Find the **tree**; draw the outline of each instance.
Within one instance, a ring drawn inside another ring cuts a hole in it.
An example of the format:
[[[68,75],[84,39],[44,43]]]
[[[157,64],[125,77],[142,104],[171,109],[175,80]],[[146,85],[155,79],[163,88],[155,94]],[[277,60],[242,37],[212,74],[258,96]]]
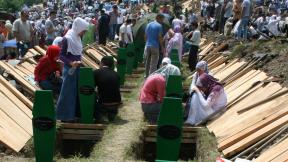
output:
[[[21,7],[23,4],[23,0],[0,0],[0,5],[3,10],[10,12],[15,12],[19,11]]]

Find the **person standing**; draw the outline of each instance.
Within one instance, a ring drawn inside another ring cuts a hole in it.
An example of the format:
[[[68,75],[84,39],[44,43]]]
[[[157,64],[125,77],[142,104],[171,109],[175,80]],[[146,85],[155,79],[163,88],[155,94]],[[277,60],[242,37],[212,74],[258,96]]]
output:
[[[193,72],[195,69],[195,67],[198,61],[198,52],[201,39],[201,34],[199,29],[198,28],[198,23],[193,23],[192,25],[193,31],[194,29],[192,36],[190,40],[191,42],[191,46],[190,48],[188,62],[190,71]]]
[[[76,117],[77,104],[78,100],[77,95],[77,88],[79,72],[79,67],[81,63],[81,59],[83,47],[81,40],[81,38],[85,33],[88,29],[89,24],[83,19],[78,17],[74,20],[71,31],[70,29],[63,38],[61,51],[60,54],[60,60],[64,63],[63,72],[62,71],[63,77],[63,82],[56,110],[57,110],[57,119],[64,121],[74,121]]]
[[[98,30],[99,38],[98,36],[99,40],[99,44],[106,45],[106,41],[109,34],[109,23],[110,19],[108,15],[106,14],[104,10],[101,10],[101,15],[98,21]]]
[[[18,50],[20,55],[19,54],[19,58],[23,58],[30,47],[30,44],[32,39],[32,35],[33,29],[32,31],[32,26],[28,20],[29,16],[29,14],[27,10],[22,10],[20,16],[20,18],[14,21],[12,30],[15,37],[16,37],[17,47]]]
[[[155,21],[151,22],[146,26],[145,33],[146,42],[145,49],[144,53],[146,58],[145,73],[145,77],[147,77],[152,73],[157,70],[157,66],[159,57],[159,53],[160,49],[163,50],[164,50],[163,42],[163,38],[162,34],[163,34],[162,24],[164,20],[164,15],[160,14],[158,14]]]
[[[124,22],[124,18],[123,14],[119,13],[118,17],[117,18],[117,24],[116,33],[119,37],[120,36],[119,33],[120,28]]]
[[[131,22],[131,19],[127,19],[124,24],[120,27],[119,32],[119,46],[122,47],[126,47],[128,44],[129,43],[133,42],[130,40],[131,38],[128,34],[128,26]]]
[[[241,0],[235,0],[233,4],[233,26],[240,20],[241,16]]]
[[[119,6],[115,5],[114,4],[112,12],[109,13],[110,19],[109,25],[110,29],[110,40],[114,40],[116,32],[117,26],[117,19],[119,14],[118,11],[118,7]]]
[[[46,40],[46,45],[52,45],[54,38],[55,40],[56,32],[55,34],[56,30],[56,29],[53,22],[55,20],[56,16],[56,11],[51,11],[49,15],[49,17],[47,21],[46,19],[45,25],[46,33],[46,37],[45,42]]]
[[[251,4],[250,0],[243,0],[241,7],[242,7],[241,14],[240,24],[239,25],[237,31],[237,39],[243,38],[245,41],[247,38],[248,29],[249,18],[250,20],[251,8]]]

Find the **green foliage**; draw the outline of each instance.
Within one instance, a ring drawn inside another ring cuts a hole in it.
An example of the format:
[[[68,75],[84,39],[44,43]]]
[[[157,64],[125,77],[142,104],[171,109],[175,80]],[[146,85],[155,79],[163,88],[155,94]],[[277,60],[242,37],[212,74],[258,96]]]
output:
[[[21,7],[23,4],[23,0],[0,0],[0,5],[1,7],[4,11],[13,12],[19,11]]]
[[[25,4],[29,6],[30,6],[34,4],[38,4],[43,2],[43,0],[0,0],[0,5],[2,10],[3,9],[4,11],[11,12],[16,12],[21,10],[21,7]]]

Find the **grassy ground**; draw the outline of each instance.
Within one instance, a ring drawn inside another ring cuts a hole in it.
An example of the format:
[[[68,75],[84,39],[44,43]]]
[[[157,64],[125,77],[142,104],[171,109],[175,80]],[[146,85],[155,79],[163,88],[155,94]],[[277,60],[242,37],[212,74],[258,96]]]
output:
[[[130,149],[135,142],[139,140],[139,136],[141,132],[144,125],[143,119],[143,115],[140,104],[138,101],[139,91],[137,86],[132,93],[122,95],[124,104],[122,108],[120,109],[118,117],[114,123],[109,124],[107,128],[104,132],[103,138],[100,142],[96,144],[89,158],[85,159],[76,156],[68,159],[60,159],[56,161],[63,162],[88,162],[92,162],[100,161],[98,162],[119,161],[135,161],[133,158],[133,154]],[[135,84],[141,85],[144,79],[140,79],[132,81]]]

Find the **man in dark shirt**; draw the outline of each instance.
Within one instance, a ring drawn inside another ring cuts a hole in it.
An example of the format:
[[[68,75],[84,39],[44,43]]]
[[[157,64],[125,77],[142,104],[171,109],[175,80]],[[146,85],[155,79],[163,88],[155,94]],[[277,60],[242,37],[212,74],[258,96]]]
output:
[[[95,110],[95,118],[96,122],[101,122],[103,114],[104,116],[106,113],[109,121],[113,121],[118,112],[118,108],[121,103],[120,84],[120,78],[117,73],[113,70],[114,64],[114,62],[112,58],[107,56],[102,58],[101,62],[100,66],[101,65],[100,69],[94,71],[95,84],[96,84],[98,94],[97,96]]]
[[[99,40],[99,44],[106,45],[106,41],[109,34],[109,25],[110,19],[108,15],[106,14],[104,10],[101,10],[101,15],[99,20],[98,21]]]

